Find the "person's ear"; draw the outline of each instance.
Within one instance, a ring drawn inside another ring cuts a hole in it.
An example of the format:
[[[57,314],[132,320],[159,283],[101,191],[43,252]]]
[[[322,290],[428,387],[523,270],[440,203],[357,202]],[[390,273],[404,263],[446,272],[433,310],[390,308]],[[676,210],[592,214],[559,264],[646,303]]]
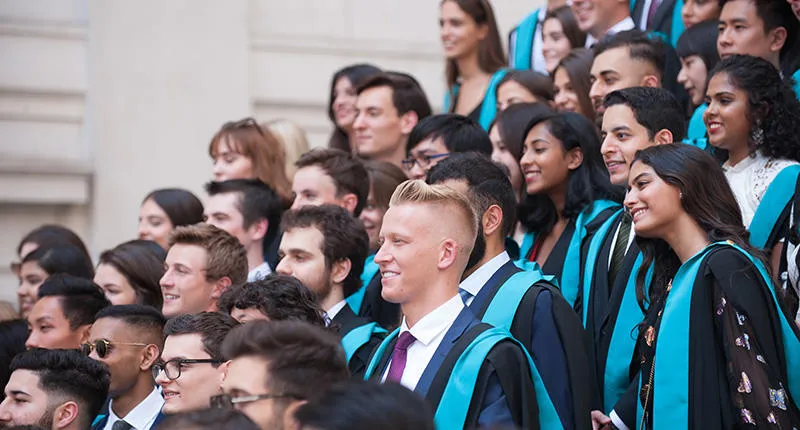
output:
[[[160,357],[160,351],[157,345],[153,344],[148,344],[143,350],[140,360],[139,367],[141,371],[147,371],[152,368],[152,367]]]
[[[437,267],[440,269],[446,269],[453,265],[456,261],[459,247],[458,243],[452,238],[447,239],[443,240],[440,246],[438,262]]]
[[[771,52],[780,52],[785,44],[787,40],[787,32],[786,28],[780,26],[775,28],[769,32],[770,45],[769,48]]]
[[[416,112],[411,110],[404,114],[400,117],[401,133],[404,135],[408,135],[411,131],[417,124],[419,122],[419,118]]]
[[[340,200],[340,205],[348,211],[351,215],[355,213],[355,210],[358,204],[358,198],[355,194],[351,193],[346,193]]]
[[[342,283],[346,279],[350,272],[352,266],[350,259],[343,259],[333,263],[331,270],[331,282],[337,284]]]
[[[660,145],[665,144],[674,143],[674,138],[672,132],[667,129],[661,129],[654,135],[653,141],[656,145]]]
[[[256,241],[262,240],[265,236],[268,230],[269,226],[269,221],[263,218],[254,222],[247,230],[247,231],[250,236],[251,240]]]
[[[215,283],[213,288],[211,294],[210,298],[214,299],[218,299],[232,284],[232,280],[228,276],[224,276]]]
[[[569,170],[574,170],[581,166],[583,159],[583,153],[581,149],[576,147],[572,149],[567,152],[567,166]]]
[[[88,342],[90,335],[92,324],[87,324],[78,328],[79,339],[79,343],[82,344]]]
[[[228,360],[221,364],[218,368],[220,372],[219,377],[220,377],[219,382],[220,391],[222,386],[222,385],[228,375],[229,369],[231,362],[232,361]]]
[[[283,428],[288,429],[292,429],[299,430],[302,428],[300,423],[296,420],[295,415],[299,407],[307,403],[307,400],[295,400],[290,403],[284,410],[283,417]]]
[[[74,427],[73,424],[79,419],[79,407],[76,401],[67,401],[56,408],[53,412],[53,429],[64,429]]]
[[[661,82],[659,78],[655,75],[647,75],[643,78],[641,87],[657,88],[661,87]]]
[[[491,236],[497,231],[502,228],[503,220],[503,211],[498,205],[492,204],[484,213],[481,220],[482,225],[485,236]]]

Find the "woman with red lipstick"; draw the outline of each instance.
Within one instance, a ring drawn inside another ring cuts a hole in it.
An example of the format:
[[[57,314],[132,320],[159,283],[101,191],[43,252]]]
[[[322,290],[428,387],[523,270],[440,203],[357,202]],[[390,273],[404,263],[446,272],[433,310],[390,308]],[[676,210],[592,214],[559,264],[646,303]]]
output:
[[[332,77],[328,107],[328,116],[335,127],[329,139],[328,147],[339,149],[349,152],[353,152],[350,136],[353,130],[353,124],[357,116],[355,108],[358,86],[368,78],[381,72],[379,68],[369,64],[353,64],[345,67],[337,71]]]
[[[488,0],[443,0],[440,6],[440,35],[446,59],[446,70],[447,92],[444,103],[445,112],[455,113],[470,117],[487,130],[496,113],[495,93],[497,85],[506,71],[502,69],[507,63],[493,10]]]
[[[530,120],[524,129],[520,167],[525,180],[526,196],[519,209],[520,221],[527,231],[521,249],[531,249],[520,256],[526,261],[538,263],[544,273],[555,276],[565,298],[573,306],[577,297],[580,269],[580,248],[593,232],[591,225],[599,224],[619,208],[619,203],[622,199],[623,191],[611,184],[600,153],[600,139],[593,124],[580,114],[570,113],[541,115]]]
[[[665,144],[639,151],[632,162],[625,205],[631,214],[638,244],[645,257],[637,276],[637,300],[647,316],[639,326],[635,361],[642,366],[629,387],[607,418],[595,410],[593,414],[596,424],[609,424],[622,428],[730,429],[735,428],[792,428],[800,425],[800,413],[794,400],[800,395],[800,368],[791,364],[800,351],[794,327],[779,311],[768,271],[758,252],[748,244],[737,202],[716,160],[700,149],[684,144]],[[648,292],[644,286],[647,278],[652,279]]]
[[[744,225],[750,232],[750,243],[770,254],[772,268],[777,278],[785,278],[785,238],[789,237],[788,207],[794,196],[800,168],[800,106],[793,90],[781,77],[777,69],[769,62],[757,57],[735,55],[722,60],[712,72],[707,91],[708,108],[704,115],[710,145],[727,150],[728,156],[723,169],[741,210]]]

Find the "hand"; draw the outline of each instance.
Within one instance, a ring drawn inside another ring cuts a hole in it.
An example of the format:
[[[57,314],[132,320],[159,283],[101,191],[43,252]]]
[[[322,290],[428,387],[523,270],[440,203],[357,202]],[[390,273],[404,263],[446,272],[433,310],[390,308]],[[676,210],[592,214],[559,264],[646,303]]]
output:
[[[600,411],[595,410],[591,412],[592,426],[592,430],[601,430],[608,427],[607,426],[611,424],[611,419]]]

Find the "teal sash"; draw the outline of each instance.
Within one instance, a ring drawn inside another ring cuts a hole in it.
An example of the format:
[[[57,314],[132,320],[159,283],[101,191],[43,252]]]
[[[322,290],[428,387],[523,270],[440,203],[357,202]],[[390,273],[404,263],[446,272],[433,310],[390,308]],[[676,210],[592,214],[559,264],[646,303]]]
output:
[[[490,351],[499,341],[510,340],[517,343],[527,358],[533,379],[539,412],[539,423],[541,429],[563,429],[563,426],[551,401],[533,361],[523,346],[506,331],[498,328],[491,328],[478,335],[458,359],[453,369],[434,417],[436,428],[440,430],[451,429],[463,429],[480,369]]]
[[[491,350],[498,342],[508,339],[518,344],[527,358],[532,376],[539,410],[540,429],[563,429],[563,426],[532,359],[523,346],[506,331],[498,328],[491,328],[477,336],[458,359],[454,367],[434,417],[437,429],[463,429],[468,409],[474,390],[480,368]],[[375,372],[376,368],[392,342],[399,334],[399,328],[388,335],[375,351],[364,376],[364,380],[369,380]]]
[[[763,249],[767,246],[767,242],[772,232],[776,225],[781,214],[792,199],[795,193],[796,185],[800,171],[800,165],[790,165],[781,170],[768,187],[759,204],[749,228],[750,234],[750,244],[757,248]]]
[[[499,82],[505,75],[509,69],[500,69],[493,74],[491,78],[482,103],[478,122],[484,130],[488,132],[488,129],[495,117],[497,112],[496,90]],[[460,84],[455,84],[452,89],[445,94],[443,108],[446,113],[451,110],[452,99],[459,93]]]
[[[511,67],[515,69],[521,69],[526,70],[532,68],[532,51],[535,32],[537,26],[540,9],[536,9],[535,11],[524,18],[520,23],[516,31],[515,45],[513,55],[511,58]]]
[[[581,265],[580,262],[581,246],[587,234],[586,226],[596,218],[599,214],[607,209],[619,206],[619,203],[607,200],[597,200],[593,202],[590,212],[585,210],[578,215],[575,222],[575,230],[569,244],[561,274],[559,278],[559,284],[562,294],[569,304],[573,307],[577,299],[580,280]]]
[[[655,389],[652,394],[654,430],[681,428],[688,428],[689,392],[689,360],[690,314],[693,288],[700,267],[706,255],[715,247],[728,246],[738,250],[754,264],[769,287],[779,316],[787,370],[787,385],[793,399],[800,395],[800,342],[792,326],[793,322],[787,320],[779,306],[772,281],[762,263],[737,246],[726,242],[717,242],[708,246],[687,261],[681,266],[673,279],[671,292],[669,294],[662,314],[661,327],[668,327],[668,330],[659,330],[656,340],[656,349],[654,381]],[[640,400],[637,404],[637,416],[642,417],[642,405]],[[642,421],[638,419],[637,426]]]
[[[619,209],[608,218],[600,227],[596,232],[590,242],[584,269],[583,285],[582,316],[583,327],[586,328],[587,323],[589,300],[596,269],[597,258],[605,238],[619,215],[622,213],[623,209]]]
[[[683,141],[684,143],[692,145],[704,150],[709,145],[706,136],[706,128],[703,119],[703,115],[708,107],[704,102],[695,109],[690,119],[687,132],[687,137]]]
[[[677,0],[672,11],[670,34],[671,33],[669,38],[664,34],[660,32],[651,33],[657,35],[674,48],[677,44],[679,38],[685,30],[685,27],[683,23],[681,13],[684,2],[683,0]],[[629,4],[631,15],[632,17],[633,15],[636,3],[636,0],[632,0]],[[648,11],[644,11],[645,14]]]
[[[794,82],[793,84],[793,88],[795,92],[798,99],[800,99],[800,68],[793,73],[792,77]]]
[[[494,297],[483,316],[482,321],[496,327],[510,331],[516,311],[519,307],[519,305],[525,295],[534,284],[542,280],[547,280],[554,277],[546,277],[536,266],[535,270],[517,272],[513,275],[503,284]]]
[[[374,333],[386,333],[386,331],[374,322],[373,322],[357,327],[349,331],[341,340],[341,344],[345,352],[346,358],[348,363],[357,350],[369,342]]]
[[[362,306],[366,291],[366,289],[374,276],[378,273],[379,269],[378,264],[374,262],[375,254],[372,254],[367,257],[361,276],[362,287],[345,299],[347,303],[356,315],[358,315]]]
[[[610,413],[616,403],[630,385],[630,365],[633,359],[637,340],[636,326],[645,319],[636,297],[636,277],[643,261],[643,255],[639,253],[627,282],[620,307],[611,336],[604,372],[603,396],[605,412]],[[649,287],[653,273],[653,268],[651,264],[645,279],[645,285]]]
[[[523,237],[522,243],[520,245],[520,260],[526,260],[527,255],[531,252],[535,242],[535,234],[532,232],[526,232]]]

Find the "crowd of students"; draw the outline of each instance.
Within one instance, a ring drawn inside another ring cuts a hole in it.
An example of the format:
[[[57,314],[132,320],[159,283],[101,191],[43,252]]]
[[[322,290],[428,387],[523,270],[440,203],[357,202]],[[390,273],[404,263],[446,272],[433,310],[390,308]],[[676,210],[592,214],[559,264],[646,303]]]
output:
[[[527,429],[800,428],[800,314],[798,310],[800,235],[800,21],[800,8],[795,0],[635,0],[553,0],[523,19],[510,35],[508,62],[488,0],[445,0],[440,3],[440,30],[446,61],[445,113],[436,114],[414,76],[365,64],[345,66],[332,77],[328,113],[334,128],[328,147],[309,150],[301,129],[284,120],[261,125],[251,118],[224,124],[208,144],[214,174],[203,201],[183,189],[159,189],[145,196],[140,208],[138,237],[101,253],[95,265],[81,239],[67,228],[47,224],[23,236],[17,249],[18,305],[5,308],[0,328],[0,427],[60,429],[398,429],[523,428]]]

